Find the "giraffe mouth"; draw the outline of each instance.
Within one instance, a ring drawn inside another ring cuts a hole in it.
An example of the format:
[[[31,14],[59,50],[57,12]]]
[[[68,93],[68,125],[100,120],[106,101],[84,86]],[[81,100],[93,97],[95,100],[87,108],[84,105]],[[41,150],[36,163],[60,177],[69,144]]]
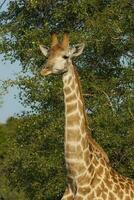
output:
[[[40,74],[43,76],[47,76],[51,74],[57,75],[61,75],[67,72],[67,68],[63,69],[56,69],[52,71],[52,70],[48,68],[45,68],[41,70]]]
[[[46,68],[44,69],[42,69],[40,73],[42,76],[47,76],[51,74],[52,73],[50,69]]]
[[[57,75],[61,75],[67,72],[67,69],[62,69],[58,70],[60,69],[55,69],[53,73],[53,74]]]

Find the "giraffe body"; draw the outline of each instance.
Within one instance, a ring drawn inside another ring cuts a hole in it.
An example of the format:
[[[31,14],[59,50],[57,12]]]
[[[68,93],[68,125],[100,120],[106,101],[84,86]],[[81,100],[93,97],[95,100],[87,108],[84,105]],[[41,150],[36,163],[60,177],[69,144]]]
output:
[[[47,67],[42,70],[42,75],[47,75],[51,73],[57,74],[63,72],[63,86],[65,106],[65,159],[67,171],[67,187],[62,199],[63,200],[134,200],[134,180],[130,179],[119,174],[110,166],[109,160],[107,155],[104,151],[94,140],[89,132],[81,89],[79,78],[75,67],[72,63],[71,59],[73,54],[78,55],[79,53],[74,53],[74,51],[69,49],[68,44],[69,40],[67,35],[64,36],[63,44],[59,44],[57,40],[55,34],[53,37],[53,44],[49,53],[49,58],[47,63]]]
[[[78,75],[74,66],[73,65],[69,67],[70,71],[63,75],[64,90],[65,104],[65,154],[66,164],[68,175],[68,182],[71,189],[68,193],[73,193],[72,197],[66,199],[88,200],[92,199],[93,200],[134,200],[134,181],[120,175],[115,171],[111,167],[108,159],[104,151],[96,144],[95,144],[86,126],[86,117],[84,112],[84,108],[80,85],[79,84],[79,79]],[[126,193],[124,196],[124,192]]]

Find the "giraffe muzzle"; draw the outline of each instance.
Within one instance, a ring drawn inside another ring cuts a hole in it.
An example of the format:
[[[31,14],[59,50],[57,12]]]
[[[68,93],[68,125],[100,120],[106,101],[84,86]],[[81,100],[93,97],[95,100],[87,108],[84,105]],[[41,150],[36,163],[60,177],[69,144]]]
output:
[[[43,68],[40,73],[41,73],[42,76],[47,76],[52,73],[50,69],[46,68]]]

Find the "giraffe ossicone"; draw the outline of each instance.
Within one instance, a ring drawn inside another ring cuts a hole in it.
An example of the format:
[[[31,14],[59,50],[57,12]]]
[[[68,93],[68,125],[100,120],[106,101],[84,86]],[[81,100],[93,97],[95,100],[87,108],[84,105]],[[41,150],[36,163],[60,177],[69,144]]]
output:
[[[42,76],[46,76],[50,74],[62,74],[63,83],[63,87],[65,107],[65,140],[64,144],[65,148],[65,159],[67,171],[67,187],[63,196],[61,200],[134,200],[134,180],[123,176],[117,173],[110,165],[108,157],[104,150],[100,147],[92,137],[90,132],[89,132],[87,119],[85,110],[80,81],[76,68],[72,63],[72,58],[80,55],[83,51],[85,45],[83,43],[75,46],[72,49],[69,44],[69,37],[68,33],[65,33],[62,42],[59,42],[56,34],[55,33],[50,37],[52,38],[51,47],[49,50],[40,45],[40,49],[45,57],[48,53],[48,58],[47,62],[41,72]]]

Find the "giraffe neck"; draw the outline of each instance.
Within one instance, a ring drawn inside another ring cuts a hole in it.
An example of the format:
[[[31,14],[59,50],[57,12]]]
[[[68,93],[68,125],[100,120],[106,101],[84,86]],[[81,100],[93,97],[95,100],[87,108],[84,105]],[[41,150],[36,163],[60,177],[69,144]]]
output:
[[[63,75],[63,84],[65,107],[65,158],[67,171],[67,175],[68,183],[74,195],[79,191],[80,187],[83,187],[83,185],[88,185],[98,173],[102,178],[104,175],[104,169],[109,161],[107,155],[104,151],[94,140],[91,135],[88,131],[88,126],[86,116],[81,88],[78,75],[73,65],[68,66],[69,71]]]
[[[79,78],[74,66],[70,64],[69,69],[69,71],[63,75],[63,82],[64,86],[63,88],[64,92],[65,110],[65,156],[67,167],[67,169],[72,171],[76,174],[81,172],[80,171],[85,169],[86,165],[85,161],[85,157],[88,157],[88,162],[90,157],[89,152],[89,146],[87,132],[87,122],[84,105],[79,80]],[[76,166],[78,166],[78,162],[81,163],[81,167],[77,168]]]
[[[80,120],[79,122],[79,120],[75,122],[75,125],[80,127],[82,127],[81,135],[82,134],[88,129],[88,124],[86,115],[85,110],[85,109],[82,92],[78,74],[75,68],[75,66],[71,65],[70,64],[69,71],[63,75],[63,81],[64,87],[63,85],[64,94],[65,110],[65,114],[66,120],[74,116],[79,116]],[[66,128],[67,126],[71,126],[71,125],[67,123],[69,121],[66,121]],[[81,120],[81,126],[80,126],[80,122]]]
[[[68,171],[69,170],[73,171],[74,174],[80,174],[91,162],[91,160],[94,154],[98,154],[96,155],[102,157],[108,162],[109,162],[108,156],[107,155],[103,149],[99,146],[91,136],[91,135],[88,130],[88,125],[85,110],[83,98],[81,90],[81,86],[79,81],[79,77],[75,68],[71,63],[68,68],[69,68],[69,71],[63,75],[63,89],[64,93],[65,109],[65,158]],[[77,163],[79,163],[80,167],[79,168]]]

